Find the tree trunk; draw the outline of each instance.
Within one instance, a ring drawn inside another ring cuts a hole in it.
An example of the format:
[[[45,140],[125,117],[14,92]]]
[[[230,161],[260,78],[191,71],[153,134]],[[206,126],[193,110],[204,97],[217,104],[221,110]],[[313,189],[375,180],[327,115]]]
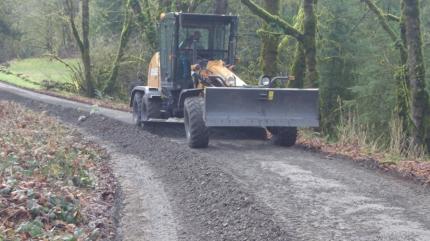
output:
[[[278,61],[278,53],[279,37],[269,33],[270,34],[261,34],[262,39],[261,52],[261,69],[264,75],[268,75],[273,77],[279,74]],[[279,0],[264,0],[263,6],[266,11],[274,15],[278,15],[279,7]],[[270,25],[266,22],[263,27],[264,30],[270,32]]]
[[[122,31],[121,33],[120,40],[116,57],[112,65],[111,73],[105,89],[105,93],[111,95],[115,93],[115,90],[117,86],[117,77],[119,72],[121,60],[123,56],[125,48],[129,40],[130,26],[132,19],[132,17],[130,11],[130,6],[131,0],[126,0],[124,8],[125,8],[125,14]]]
[[[317,70],[316,47],[316,29],[317,19],[315,13],[315,6],[318,0],[303,0],[304,18],[304,25],[303,44],[305,56],[306,64],[306,77],[305,82],[308,86],[313,87],[317,87],[318,83],[319,75]]]
[[[78,30],[75,24],[75,9],[72,0],[66,0],[65,3],[68,10],[69,20],[73,35],[78,45],[79,49],[81,53],[81,57],[84,67],[83,82],[84,82],[82,87],[85,89],[85,94],[89,97],[94,97],[94,87],[92,82],[91,73],[90,45],[89,42],[89,0],[82,0],[82,40]]]
[[[402,127],[406,135],[409,136],[412,134],[413,129],[413,125],[412,121],[410,117],[410,107],[408,103],[411,102],[409,93],[410,91],[409,78],[407,65],[408,57],[407,48],[406,50],[407,43],[406,38],[405,15],[403,10],[399,19],[400,37],[400,42],[396,45],[398,45],[400,53],[400,67],[398,73],[396,77],[397,83],[397,103],[396,110],[400,119],[402,122]],[[403,9],[404,2],[401,3]]]
[[[297,40],[296,47],[295,45],[294,61],[291,66],[291,72],[294,77],[295,77],[294,80],[290,80],[288,84],[288,87],[293,88],[303,88],[304,86],[304,82],[306,71],[306,63],[305,54],[304,50],[303,43]],[[302,32],[303,32],[304,24],[304,12],[303,8],[300,8],[299,11],[296,16],[295,19],[294,27]]]
[[[304,86],[304,81],[306,69],[306,62],[304,49],[302,43],[298,42],[296,44],[296,48],[294,58],[294,62],[291,69],[292,73],[292,74],[295,78],[294,80],[290,80],[288,84],[288,87],[293,88],[303,88]]]
[[[227,14],[228,6],[228,0],[214,0],[214,14]]]
[[[427,132],[429,128],[427,128],[429,111],[429,100],[425,85],[425,69],[423,57],[420,16],[419,4],[419,0],[402,0],[402,12],[404,15],[404,21],[406,33],[406,41],[408,53],[408,59],[407,63],[410,82],[411,95],[412,103],[411,102],[412,120],[414,125],[413,140],[417,145],[425,144],[426,140],[429,136]]]
[[[94,97],[94,87],[92,82],[91,69],[90,47],[89,36],[89,26],[90,22],[89,7],[89,0],[82,0],[82,36],[83,40],[82,42],[83,46],[82,57],[84,68],[84,72],[86,88],[86,95],[89,97]]]
[[[54,54],[54,43],[55,33],[53,29],[53,21],[52,16],[48,15],[46,19],[46,30],[45,37],[46,45],[45,43],[46,49],[50,54]]]
[[[278,36],[271,34],[265,34],[261,35],[262,39],[261,54],[260,52],[261,58],[261,63],[260,63],[263,74],[269,76],[274,77],[279,74],[278,61],[277,62],[278,56],[278,46],[280,41]],[[263,6],[266,11],[274,15],[278,15],[280,4],[280,0],[264,0]],[[268,23],[264,23],[263,29],[270,32],[270,27]]]

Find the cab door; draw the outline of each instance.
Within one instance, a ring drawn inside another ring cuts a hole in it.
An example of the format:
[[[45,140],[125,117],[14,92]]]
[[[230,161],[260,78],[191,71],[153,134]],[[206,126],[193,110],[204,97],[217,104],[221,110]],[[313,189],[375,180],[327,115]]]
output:
[[[165,18],[160,25],[160,48],[161,86],[171,89],[174,88],[174,78],[175,80],[174,71],[174,66],[176,55],[175,57],[176,45],[176,23],[175,16],[169,14]]]

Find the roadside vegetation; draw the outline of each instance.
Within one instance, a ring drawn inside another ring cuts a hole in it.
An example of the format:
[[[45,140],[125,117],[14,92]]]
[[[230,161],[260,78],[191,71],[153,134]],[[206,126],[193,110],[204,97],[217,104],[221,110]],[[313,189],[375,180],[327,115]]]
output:
[[[411,139],[402,132],[402,123],[399,119],[390,121],[387,133],[375,138],[371,128],[360,123],[356,113],[350,112],[341,114],[341,120],[336,128],[338,135],[335,139],[326,136],[322,136],[320,132],[316,132],[309,129],[300,130],[298,143],[308,149],[315,150],[334,157],[340,156],[360,162],[372,162],[371,165],[376,166],[387,171],[392,171],[405,177],[412,178],[421,183],[428,185],[430,184],[430,157],[423,147],[415,145]]]
[[[104,200],[106,204],[96,207],[95,203],[100,201],[102,194],[99,190],[104,189],[105,194],[111,195],[115,189],[115,182],[107,183],[99,171],[107,157],[104,151],[95,145],[84,140],[76,132],[63,126],[56,120],[44,114],[33,112],[17,104],[9,102],[0,102],[0,240],[100,240],[106,236],[106,231],[95,225],[91,227],[89,224],[102,216],[94,214],[111,209],[112,200]],[[105,222],[104,227],[109,227],[109,222]]]

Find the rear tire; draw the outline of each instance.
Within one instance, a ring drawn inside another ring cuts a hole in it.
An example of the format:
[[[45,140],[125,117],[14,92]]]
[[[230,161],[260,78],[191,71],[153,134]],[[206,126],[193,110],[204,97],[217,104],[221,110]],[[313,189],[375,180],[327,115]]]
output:
[[[208,147],[209,141],[209,131],[205,124],[203,117],[204,107],[204,101],[202,97],[190,97],[185,100],[184,107],[184,121],[187,140],[189,147],[194,148],[204,148]]]
[[[141,114],[142,123],[147,123],[149,119],[159,119],[162,117],[161,112],[162,103],[160,99],[156,99],[150,98],[147,96],[143,96],[142,115]]]
[[[133,122],[136,126],[140,126],[142,122],[141,115],[142,117],[142,110],[143,100],[142,102],[143,94],[140,92],[136,92],[133,98]]]
[[[296,127],[279,127],[275,128],[268,128],[269,130],[272,134],[272,140],[275,145],[289,147],[295,145],[297,138],[297,136],[298,132]]]
[[[247,130],[248,134],[249,132],[249,137],[254,139],[261,140],[267,140],[268,138],[268,134],[266,128],[256,127],[249,127]]]

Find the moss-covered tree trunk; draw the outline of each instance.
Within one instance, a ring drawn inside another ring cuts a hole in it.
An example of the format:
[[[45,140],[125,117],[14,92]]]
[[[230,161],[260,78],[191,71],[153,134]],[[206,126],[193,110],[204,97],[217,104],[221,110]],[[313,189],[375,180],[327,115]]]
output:
[[[304,82],[306,70],[306,60],[303,45],[301,42],[297,42],[296,44],[294,56],[294,62],[292,66],[291,72],[294,77],[294,79],[289,81],[289,82],[288,86],[292,88],[303,88],[304,86]]]
[[[429,99],[427,91],[426,93],[425,80],[425,70],[422,46],[422,42],[419,4],[419,0],[402,0],[402,12],[404,15],[405,32],[408,55],[407,65],[411,92],[411,102],[412,120],[414,125],[413,138],[414,142],[419,145],[426,143],[426,138],[428,144],[429,132],[428,134],[429,128],[428,117],[430,113],[429,106]],[[430,145],[428,145],[429,149],[430,149]]]
[[[291,73],[294,77],[294,79],[291,79],[288,84],[288,87],[295,88],[303,88],[304,86],[304,82],[306,70],[306,62],[304,48],[302,42],[296,40],[296,44],[294,54],[294,60],[292,64],[291,65]],[[295,18],[294,28],[298,29],[299,31],[303,32],[304,26],[303,27],[304,12],[303,8],[300,8]]]
[[[262,41],[260,57],[260,64],[263,74],[273,77],[279,74],[278,61],[278,46],[280,42],[279,36],[274,35],[269,33],[265,34],[261,34]],[[271,14],[275,15],[279,15],[280,0],[264,0],[263,5],[264,9]],[[270,33],[270,23],[264,23],[263,30]]]
[[[305,84],[311,87],[317,87],[318,83],[319,75],[317,69],[316,44],[316,32],[317,18],[315,12],[315,5],[317,4],[317,0],[304,0],[303,3],[304,15],[303,24],[304,28],[304,32],[302,41],[305,55],[306,65],[306,73]]]
[[[120,37],[120,41],[115,59],[112,65],[110,76],[107,83],[106,87],[104,91],[106,94],[110,94],[110,95],[114,94],[117,86],[117,79],[120,68],[121,61],[123,57],[124,51],[128,42],[130,33],[130,27],[132,19],[132,15],[130,12],[130,8],[131,0],[125,0],[124,5],[125,12],[123,26],[122,31]]]
[[[401,11],[401,17],[399,18],[400,38],[400,42],[396,45],[399,49],[400,53],[400,66],[396,77],[397,83],[397,91],[396,95],[397,99],[396,111],[401,121],[402,121],[403,129],[406,135],[410,136],[412,131],[412,121],[410,117],[410,93],[409,95],[410,89],[409,78],[407,65],[408,55],[406,47],[407,45],[406,39],[406,35],[405,16],[404,11]],[[402,7],[400,8],[403,9],[404,2],[401,2]]]

